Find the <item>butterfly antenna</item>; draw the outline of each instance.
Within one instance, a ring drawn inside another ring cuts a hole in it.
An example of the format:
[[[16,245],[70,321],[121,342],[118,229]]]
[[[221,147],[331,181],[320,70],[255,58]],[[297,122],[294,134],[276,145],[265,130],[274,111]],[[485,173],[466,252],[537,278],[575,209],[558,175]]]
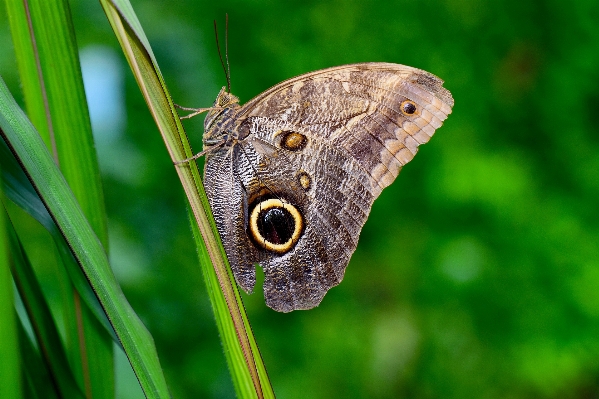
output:
[[[226,66],[225,65],[222,55],[218,36],[217,22],[214,19],[214,27],[216,42],[218,52],[220,61],[227,80],[227,92],[231,93],[230,92],[230,81]],[[228,56],[227,58],[227,65],[228,63]]]
[[[227,68],[226,72],[227,82],[228,91],[230,94],[231,90],[230,73],[230,68],[228,56],[228,12],[226,15],[225,37],[225,56]]]

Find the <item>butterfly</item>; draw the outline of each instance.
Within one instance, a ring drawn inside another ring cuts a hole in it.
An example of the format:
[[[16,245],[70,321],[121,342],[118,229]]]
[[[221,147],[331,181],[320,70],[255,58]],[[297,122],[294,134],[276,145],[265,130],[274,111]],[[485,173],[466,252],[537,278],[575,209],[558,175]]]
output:
[[[256,282],[256,265],[262,266],[265,277],[263,287],[266,304],[276,311],[287,312],[299,309],[309,309],[319,305],[327,291],[341,282],[373,203],[383,189],[392,183],[403,166],[413,158],[421,144],[426,143],[451,112],[454,101],[449,91],[442,87],[443,81],[428,72],[407,66],[389,63],[361,63],[330,68],[305,74],[279,83],[243,105],[225,87],[221,90],[205,119],[203,141],[206,156],[203,182],[226,253],[238,285],[248,293],[252,292]]]

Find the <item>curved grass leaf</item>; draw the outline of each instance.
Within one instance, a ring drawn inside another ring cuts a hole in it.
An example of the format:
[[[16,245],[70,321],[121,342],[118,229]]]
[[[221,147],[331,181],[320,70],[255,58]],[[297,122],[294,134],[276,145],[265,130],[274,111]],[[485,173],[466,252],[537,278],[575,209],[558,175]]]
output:
[[[62,263],[69,275],[71,281],[99,322],[117,343],[118,340],[94,292],[73,256],[67,243],[25,174],[4,141],[0,139],[0,174],[4,190],[4,195],[25,211],[41,224],[51,235],[62,259]]]
[[[4,83],[0,79],[0,133],[19,162],[66,241],[74,256],[98,298],[108,318],[132,365],[146,396],[152,398],[168,398],[169,396],[152,338],[126,300],[110,269],[107,257],[101,244],[85,217],[74,196],[40,137],[15,102]]]

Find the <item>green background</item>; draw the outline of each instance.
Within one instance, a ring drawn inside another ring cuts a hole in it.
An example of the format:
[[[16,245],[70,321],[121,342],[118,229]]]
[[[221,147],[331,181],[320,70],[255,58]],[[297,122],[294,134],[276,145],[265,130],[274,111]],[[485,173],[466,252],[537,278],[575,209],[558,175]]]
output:
[[[244,102],[286,78],[326,67],[365,61],[395,62],[425,69],[444,79],[456,102],[451,117],[374,205],[342,284],[329,292],[316,310],[279,314],[265,307],[261,289],[244,298],[252,326],[278,398],[398,398],[595,398],[599,396],[599,226],[599,1],[300,1],[179,1],[132,1],[176,103],[187,106],[208,107],[225,81],[214,42],[212,19],[219,21],[223,40],[225,12],[229,14],[229,52],[233,93]],[[158,132],[99,4],[90,0],[71,1],[78,43],[83,52],[113,60],[114,98],[99,103],[124,104],[106,118],[108,130],[94,122],[109,218],[112,265],[129,300],[153,335],[173,398],[230,397],[234,394],[192,241],[183,192]],[[18,99],[21,93],[4,9],[0,15],[0,73]],[[119,366],[117,380],[124,397],[139,395],[134,378]],[[202,117],[185,123],[195,149],[201,149]]]

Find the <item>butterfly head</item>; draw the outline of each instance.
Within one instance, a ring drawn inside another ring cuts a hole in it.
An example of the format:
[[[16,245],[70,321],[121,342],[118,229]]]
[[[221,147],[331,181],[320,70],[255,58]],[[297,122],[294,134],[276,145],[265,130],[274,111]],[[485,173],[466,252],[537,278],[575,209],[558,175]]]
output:
[[[239,98],[227,91],[227,87],[222,87],[214,102],[213,107],[220,107],[224,108],[239,103]]]

